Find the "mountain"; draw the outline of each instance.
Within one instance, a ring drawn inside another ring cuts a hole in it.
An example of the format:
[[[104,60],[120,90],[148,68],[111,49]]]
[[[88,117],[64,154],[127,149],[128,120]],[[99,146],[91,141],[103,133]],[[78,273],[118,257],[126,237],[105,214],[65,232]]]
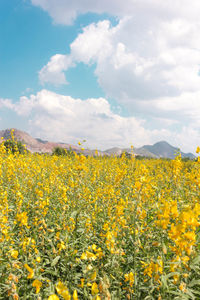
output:
[[[14,130],[14,134],[13,134],[15,139],[20,141],[24,144],[25,144],[27,149],[31,152],[47,153],[51,153],[55,147],[60,147],[68,149],[72,148],[71,149],[74,151],[80,152],[80,148],[77,146],[76,146],[69,144],[59,143],[44,141],[40,139],[36,139],[32,137],[27,133],[23,131],[16,129],[12,128],[14,129],[8,129],[0,131],[0,138],[2,138],[5,140],[10,139],[11,137],[11,130]]]
[[[129,148],[121,148],[116,147],[105,150],[104,152],[111,156],[120,156],[123,152],[131,154],[132,153],[137,156],[142,156],[154,158],[157,158],[157,156],[146,149],[142,147],[140,148],[136,148],[134,147],[133,149]]]
[[[117,147],[112,147],[114,148],[111,148],[105,151],[103,151],[109,155],[111,155],[120,156],[124,151],[125,150]]]
[[[146,145],[140,148],[140,149],[144,149],[150,152],[158,157],[169,158],[173,159],[177,154],[177,153],[181,153],[182,158],[183,157],[194,158],[196,157],[191,153],[184,153],[179,150],[181,149],[172,146],[168,143],[165,141],[161,141],[159,142],[158,142],[153,145]]]
[[[155,158],[168,158],[172,159],[180,152],[182,157],[187,157],[193,159],[196,157],[191,153],[185,153],[181,152],[178,148],[172,146],[168,143],[165,141],[161,141],[159,142],[158,142],[153,145],[144,145],[143,147],[137,148],[133,148],[133,151],[136,156],[138,155],[143,156]],[[131,153],[132,149],[128,148],[112,148],[105,151],[111,155],[119,155],[123,152]]]
[[[102,156],[108,155],[107,156],[113,155],[120,156],[124,152],[131,153],[133,152],[137,156],[139,155],[148,157],[157,158],[161,157],[165,158],[169,158],[173,159],[179,151],[179,149],[170,145],[170,144],[165,141],[158,142],[153,145],[145,145],[139,148],[133,148],[133,150],[130,148],[120,148],[116,147],[109,149],[105,151],[98,151],[98,155],[96,150],[91,150],[87,149],[83,150],[79,147],[71,144],[65,143],[61,143],[51,142],[38,138],[34,138],[27,133],[23,131],[16,129],[8,129],[0,131],[0,140],[2,137],[5,141],[11,137],[11,130],[14,130],[14,135],[15,139],[20,141],[26,145],[27,149],[31,152],[47,153],[51,153],[55,147],[59,147],[74,151],[77,153],[82,153],[86,155],[97,156],[95,155]],[[181,156],[193,159],[196,157],[191,153],[185,153],[181,152]]]
[[[41,153],[52,153],[55,147],[59,147],[63,148],[67,150],[71,150],[77,153],[82,153],[85,155],[89,155],[94,156],[99,155],[97,156],[102,156],[109,155],[101,151],[98,150],[98,153],[96,153],[96,150],[92,150],[88,149],[83,150],[78,146],[66,143],[61,143],[51,142],[38,138],[34,138],[27,133],[23,131],[13,128],[9,129],[3,130],[0,131],[0,140],[2,137],[5,141],[6,140],[11,138],[11,131],[14,130],[13,134],[15,139],[20,141],[24,144],[25,144],[27,149],[32,153],[36,152]]]
[[[146,149],[142,147],[140,148],[133,148],[133,151],[136,156],[142,156],[154,158],[157,158],[157,156],[151,152]],[[131,151],[131,149],[126,149],[126,150],[129,154]]]

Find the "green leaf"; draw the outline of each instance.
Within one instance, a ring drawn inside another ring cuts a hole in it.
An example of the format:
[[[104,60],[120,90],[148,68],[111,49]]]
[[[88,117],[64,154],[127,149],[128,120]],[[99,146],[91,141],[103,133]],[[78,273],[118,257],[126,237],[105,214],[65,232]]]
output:
[[[196,298],[192,292],[192,290],[191,290],[188,288],[187,287],[186,294],[189,295],[190,298],[188,299],[191,299],[195,300]]]
[[[192,287],[196,285],[200,285],[200,279],[196,280],[197,279],[193,279],[188,285],[190,287]]]
[[[76,210],[77,211],[73,211],[71,215],[71,218],[75,219],[77,217],[78,211]]]
[[[58,262],[60,258],[60,256],[58,256],[52,261],[51,265],[52,267],[56,265]]]
[[[200,255],[198,256],[191,262],[190,267],[192,269],[196,267],[197,267],[197,266],[200,262]]]
[[[194,294],[199,295],[200,296],[200,291],[194,290],[191,289],[191,290],[193,293]],[[200,298],[200,297],[199,297],[199,298]]]

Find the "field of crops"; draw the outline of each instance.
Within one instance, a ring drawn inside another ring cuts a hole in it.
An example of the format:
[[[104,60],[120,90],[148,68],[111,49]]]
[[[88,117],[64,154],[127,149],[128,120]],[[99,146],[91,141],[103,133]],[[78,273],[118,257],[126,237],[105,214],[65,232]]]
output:
[[[179,156],[173,160],[139,160],[122,157],[86,157],[82,155],[64,156],[6,154],[2,144],[0,150],[0,299],[47,299],[51,300],[62,299],[142,299],[162,299],[166,300],[177,299],[200,299],[200,235],[199,231],[200,199],[200,162],[183,162]]]

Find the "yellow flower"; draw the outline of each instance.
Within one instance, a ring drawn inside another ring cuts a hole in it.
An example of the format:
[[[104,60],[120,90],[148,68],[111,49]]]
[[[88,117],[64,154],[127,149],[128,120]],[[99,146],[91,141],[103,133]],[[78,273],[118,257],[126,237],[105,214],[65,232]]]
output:
[[[96,271],[95,271],[91,274],[90,279],[92,281],[96,280]]]
[[[40,257],[36,257],[36,260],[39,264],[41,262],[41,258]]]
[[[14,275],[13,274],[9,274],[8,279],[10,281],[12,281],[14,277]]]
[[[177,283],[179,279],[179,275],[174,275],[173,277],[174,281],[174,285],[175,284]]]
[[[73,296],[73,300],[78,300],[78,295],[76,290],[74,290]]]
[[[19,298],[18,294],[16,293],[13,294],[13,299],[16,300],[20,299]]]
[[[60,252],[63,248],[63,250],[67,248],[66,247],[63,241],[62,240],[60,244],[59,242],[57,246],[59,250]]]
[[[96,259],[96,255],[89,251],[86,251],[86,255],[88,259],[95,260]]]
[[[36,294],[38,294],[42,285],[42,282],[36,279],[36,280],[33,281],[32,286],[36,288]]]
[[[181,282],[179,286],[179,288],[182,292],[186,292],[186,283],[182,282]]]
[[[15,262],[12,264],[13,268],[19,269],[20,268],[19,264],[18,264]]]
[[[22,212],[21,214],[17,214],[17,216],[16,216],[18,221],[22,224],[19,225],[22,225],[27,226],[28,224],[28,219],[27,212]]]
[[[56,289],[58,293],[59,294],[66,300],[70,300],[71,298],[71,296],[66,286],[65,286],[60,280],[56,286]]]
[[[197,155],[200,151],[200,147],[198,146],[196,150]]]
[[[18,255],[18,251],[16,250],[11,250],[10,252],[12,257],[16,259],[17,259]]]
[[[59,294],[60,294],[65,290],[68,288],[60,281],[59,281],[56,286],[56,289]]]
[[[132,286],[134,282],[134,275],[131,271],[130,273],[128,273],[124,275],[125,277],[125,281],[129,281],[130,286],[132,287]]]
[[[84,278],[81,278],[80,280],[81,282],[80,287],[83,288],[84,286]]]
[[[62,292],[61,295],[65,300],[70,300],[71,298],[71,296],[69,292],[67,291],[69,290],[66,290]]]
[[[49,295],[48,300],[59,300],[59,297],[56,295],[54,294],[50,296]]]
[[[28,264],[24,264],[24,266],[27,270],[29,273],[27,277],[27,279],[30,279],[34,277],[34,271],[30,266],[29,268]]]
[[[97,247],[94,243],[91,248],[92,248],[93,251],[97,251]]]
[[[87,255],[83,252],[80,258],[80,259],[85,260],[87,259]]]
[[[98,294],[99,291],[98,286],[96,282],[95,281],[92,285],[91,289],[92,295],[94,295]]]

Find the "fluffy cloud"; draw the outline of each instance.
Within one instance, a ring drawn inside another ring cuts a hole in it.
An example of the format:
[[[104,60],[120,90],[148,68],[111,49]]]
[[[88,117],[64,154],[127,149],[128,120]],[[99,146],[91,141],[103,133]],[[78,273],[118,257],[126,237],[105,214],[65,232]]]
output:
[[[46,82],[51,83],[55,84],[53,85],[67,84],[67,83],[64,72],[66,70],[70,67],[74,66],[70,57],[66,55],[57,54],[52,57],[51,58],[47,65],[43,67],[41,71],[39,73],[39,77],[42,84],[46,83]]]
[[[71,16],[71,20],[78,14],[89,12],[101,13],[106,12],[122,18],[116,26],[111,26],[110,22],[106,20],[85,27],[70,46],[70,53],[66,55],[56,55],[52,57],[47,65],[43,67],[39,75],[42,83],[49,82],[57,85],[66,83],[65,72],[70,67],[82,62],[88,65],[95,64],[96,68],[95,74],[101,87],[105,92],[106,96],[116,99],[120,104],[125,105],[130,109],[135,110],[141,106],[138,102],[170,97],[176,102],[176,97],[188,93],[194,94],[200,90],[200,44],[199,35],[200,23],[197,12],[200,8],[200,2],[194,0],[192,7],[187,0],[169,0],[164,2],[156,0],[131,0],[126,1],[116,0],[96,2],[91,0],[70,2],[66,0],[32,0],[33,5],[38,5],[49,12],[56,21],[65,24],[64,17]]]
[[[185,92],[178,96],[170,97],[163,97],[149,101],[149,100],[139,102],[135,105],[135,109],[137,112],[142,111],[144,115],[148,115],[158,121],[163,120],[159,126],[171,125],[177,123],[175,124],[179,124],[179,127],[183,127],[188,124],[194,128],[200,128],[200,122],[199,118],[200,112],[200,90],[195,92]]]
[[[57,141],[75,144],[80,140],[86,139],[88,148],[96,148],[104,150],[111,147],[130,147],[132,144],[137,147],[146,144],[150,144],[164,139],[171,143],[172,145],[180,147],[185,151],[189,151],[194,152],[199,142],[200,136],[198,128],[193,126],[183,126],[181,130],[174,129],[172,121],[165,118],[156,119],[156,122],[161,124],[160,129],[148,128],[148,124],[144,120],[134,117],[123,117],[118,114],[112,112],[109,102],[103,98],[83,100],[57,94],[47,90],[43,90],[29,97],[22,96],[17,103],[2,100],[8,110],[16,113],[19,117],[21,122],[29,122],[29,131],[33,136],[38,137],[52,141]],[[14,123],[10,125],[15,127]]]
[[[132,117],[124,117],[112,112],[108,101],[103,98],[82,100],[80,99],[75,99],[69,96],[65,96],[54,93],[47,90],[43,90],[29,97],[22,96],[17,103],[13,104],[8,108],[13,110],[23,119],[29,118],[30,131],[33,136],[35,136],[54,141],[58,141],[71,143],[75,143],[80,140],[87,139],[87,145],[92,148],[99,148],[104,149],[115,146],[128,147],[132,144],[139,146],[145,143],[150,143],[152,140],[157,141],[164,134],[166,134],[166,130],[151,130],[145,129],[145,125],[143,120]]]
[[[70,46],[70,53],[66,55],[57,55],[52,57],[50,61],[40,72],[40,79],[42,82],[61,83],[66,83],[64,72],[72,65],[81,62],[89,65],[96,64],[95,74],[101,87],[105,92],[106,96],[116,99],[119,103],[124,104],[131,108],[135,108],[135,102],[148,99],[179,96],[183,93],[190,92],[192,93],[200,90],[200,78],[199,74],[200,54],[200,42],[198,36],[199,35],[200,23],[196,22],[191,23],[186,19],[166,19],[162,20],[158,19],[151,21],[149,16],[146,20],[143,15],[135,17],[124,17],[116,26],[112,27],[109,21],[102,21],[95,24],[91,24],[83,29],[83,32],[77,36]]]
[[[40,72],[39,76],[42,83],[48,82],[54,84],[66,84],[67,70],[81,62],[85,64],[95,66],[95,75],[107,98],[113,98],[120,104],[127,107],[134,115],[141,114],[146,123],[133,118],[128,119],[117,116],[123,124],[133,119],[138,122],[139,126],[138,132],[143,134],[142,140],[148,139],[153,141],[157,134],[157,140],[161,137],[160,133],[173,144],[173,140],[177,141],[189,150],[191,144],[198,145],[200,124],[199,118],[200,112],[200,42],[199,37],[200,23],[199,16],[200,4],[199,0],[193,0],[192,6],[187,0],[170,0],[166,1],[154,0],[129,0],[125,2],[121,0],[100,1],[86,0],[71,1],[67,0],[32,0],[33,4],[41,7],[48,12],[56,23],[71,25],[77,16],[88,12],[99,13],[107,13],[118,17],[118,24],[114,26],[107,20],[91,24],[83,29],[70,46],[70,52],[65,55],[56,54]],[[150,124],[149,128],[162,128],[155,133],[145,129]],[[123,129],[130,133],[131,129],[126,125]],[[191,137],[188,143],[188,136]],[[140,131],[141,127],[144,131]]]
[[[132,139],[138,143],[142,143],[143,140],[149,141],[148,129],[147,131],[143,128],[141,120],[137,120],[133,117],[129,118],[125,118],[113,113],[107,100],[103,98],[83,100],[57,94],[46,90],[43,90],[36,95],[32,95],[30,98],[22,97],[17,105],[15,105],[15,110],[18,114],[22,114],[25,116],[30,116],[30,124],[34,135],[41,136],[53,140],[73,143],[85,138],[90,147],[110,147],[115,145],[122,146],[129,145],[133,142]]]
[[[4,108],[13,109],[14,107],[14,105],[10,99],[4,99],[0,98],[0,108]]]
[[[144,18],[161,18],[159,19],[173,18],[178,16],[185,17],[190,20],[199,20],[199,13],[200,5],[199,0],[193,0],[192,4],[186,0],[169,0],[165,1],[155,0],[125,0],[127,1],[119,0],[95,0],[73,0],[75,1],[67,0],[31,0],[32,4],[38,6],[47,11],[56,23],[68,25],[72,23],[79,14],[84,14],[90,12],[99,14],[106,13],[116,16],[121,17],[129,15],[137,16],[142,14]]]

